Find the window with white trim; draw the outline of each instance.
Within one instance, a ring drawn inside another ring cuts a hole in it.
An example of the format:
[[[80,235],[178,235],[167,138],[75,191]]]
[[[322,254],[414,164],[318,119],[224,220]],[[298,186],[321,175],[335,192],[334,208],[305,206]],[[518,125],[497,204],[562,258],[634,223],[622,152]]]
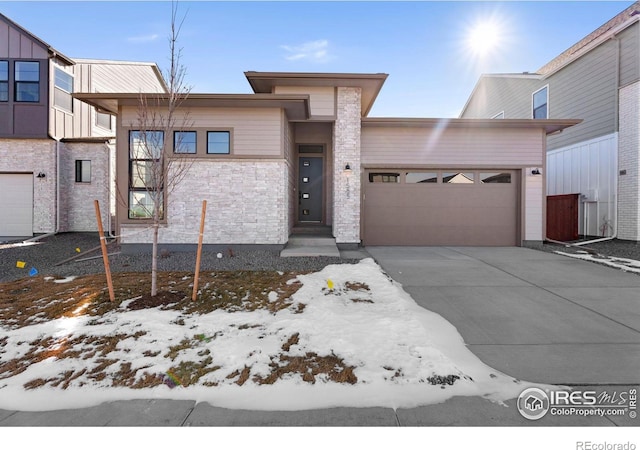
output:
[[[69,112],[73,112],[73,100],[72,96],[73,92],[74,77],[60,68],[56,67],[54,73],[54,106],[55,106]]]
[[[547,119],[549,115],[548,114],[548,86],[546,86],[532,94],[532,119]]]

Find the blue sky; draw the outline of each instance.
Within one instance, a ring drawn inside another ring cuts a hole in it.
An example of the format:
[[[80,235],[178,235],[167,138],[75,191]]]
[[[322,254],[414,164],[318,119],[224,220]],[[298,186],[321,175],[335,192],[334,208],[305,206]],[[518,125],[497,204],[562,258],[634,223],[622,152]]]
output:
[[[507,1],[503,2],[451,1],[357,1],[353,2],[327,1],[315,2],[181,1],[178,14],[185,17],[179,43],[182,50],[181,62],[187,69],[187,83],[193,86],[193,92],[246,93],[252,92],[242,72],[249,70],[268,71],[389,73],[388,78],[369,116],[402,117],[457,117],[481,73],[534,71],[633,3],[629,1]],[[164,70],[167,66],[171,3],[148,1],[98,2],[94,1],[46,2],[9,1],[0,3],[2,13],[69,57],[147,61],[155,62]],[[476,24],[488,21],[495,24],[496,44],[482,55],[470,50],[469,36]]]

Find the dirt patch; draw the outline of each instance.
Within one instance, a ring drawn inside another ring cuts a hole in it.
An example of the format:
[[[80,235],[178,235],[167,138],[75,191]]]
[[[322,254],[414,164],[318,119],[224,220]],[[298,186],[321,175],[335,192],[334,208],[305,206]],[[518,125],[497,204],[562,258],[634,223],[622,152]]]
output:
[[[131,310],[155,308],[178,310],[186,314],[206,314],[220,308],[230,312],[264,309],[274,312],[293,306],[301,313],[305,306],[299,303],[295,305],[291,297],[302,285],[297,280],[298,273],[260,272],[237,271],[233,272],[205,272],[200,275],[198,294],[195,301],[191,301],[193,288],[193,274],[185,272],[163,272],[158,274],[158,295],[154,297],[149,296],[151,280],[148,273],[120,273],[113,276],[115,302],[110,301],[105,275],[88,275],[61,283],[50,277],[34,277],[0,284],[0,326],[15,329],[65,317],[87,315],[99,317],[120,307],[123,302],[133,299],[126,307]]]

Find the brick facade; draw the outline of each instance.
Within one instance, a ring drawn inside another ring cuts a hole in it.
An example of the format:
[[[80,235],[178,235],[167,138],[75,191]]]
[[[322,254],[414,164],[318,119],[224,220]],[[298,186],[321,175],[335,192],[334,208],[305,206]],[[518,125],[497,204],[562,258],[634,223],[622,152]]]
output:
[[[618,166],[620,171],[618,177],[618,239],[640,241],[640,104],[640,82],[636,82],[620,89],[619,104]]]
[[[61,186],[60,205],[60,231],[71,232],[91,232],[98,230],[95,213],[94,200],[99,200],[104,230],[108,230],[110,222],[110,149],[107,144],[89,143],[62,143],[60,162],[60,182]],[[89,183],[77,183],[75,179],[75,165],[77,160],[90,161],[91,178]]]
[[[187,175],[169,196],[167,204],[167,224],[160,228],[160,242],[167,244],[197,243],[203,200],[207,200],[205,228],[203,239],[203,244],[261,244],[282,245],[287,242],[289,233],[288,212],[288,169],[285,160],[259,161],[255,160],[217,161],[198,160],[191,166]],[[123,244],[151,243],[151,230],[144,231],[149,225],[124,224],[121,231]]]
[[[361,88],[337,88],[336,119],[334,127],[334,188],[333,211],[333,231],[337,244],[360,244],[361,183],[360,177],[361,157]],[[345,173],[345,168],[348,163],[351,169],[351,174]]]

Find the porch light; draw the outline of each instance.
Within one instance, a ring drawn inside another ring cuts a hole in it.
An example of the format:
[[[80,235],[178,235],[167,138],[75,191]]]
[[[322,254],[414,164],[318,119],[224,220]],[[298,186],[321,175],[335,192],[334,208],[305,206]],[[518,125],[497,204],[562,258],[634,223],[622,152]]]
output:
[[[541,175],[541,173],[540,169],[536,168],[534,168],[533,170],[532,168],[531,175]]]
[[[350,164],[347,163],[345,166],[343,173],[348,176],[351,175],[352,171]]]

